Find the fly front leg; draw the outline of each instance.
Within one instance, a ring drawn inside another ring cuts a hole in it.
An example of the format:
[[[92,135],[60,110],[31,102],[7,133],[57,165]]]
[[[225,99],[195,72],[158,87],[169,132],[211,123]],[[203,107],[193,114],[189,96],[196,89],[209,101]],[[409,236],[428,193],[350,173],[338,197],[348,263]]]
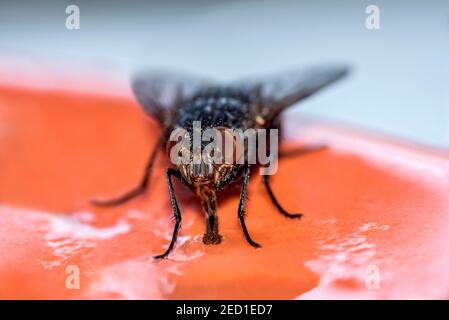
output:
[[[139,184],[129,191],[117,197],[109,199],[92,199],[91,201],[94,205],[106,207],[111,206],[119,205],[124,203],[145,192],[148,186],[151,175],[152,170],[156,157],[157,153],[163,139],[159,139],[155,146],[154,146],[149,159],[148,160],[143,176]]]
[[[272,202],[276,207],[279,211],[282,214],[286,217],[291,218],[301,218],[303,215],[299,213],[290,213],[285,210],[280,204],[274,194],[269,184],[269,181],[270,175],[263,175],[263,182]]]
[[[243,178],[242,188],[240,197],[240,201],[238,211],[238,215],[244,234],[245,237],[248,243],[252,246],[256,248],[260,248],[262,246],[261,245],[252,240],[247,229],[244,218],[245,218],[245,207],[247,192],[247,188],[249,180],[250,174],[250,166],[245,164],[245,168]]]
[[[176,200],[172,183],[171,177],[174,176],[179,179],[181,179],[181,174],[176,170],[170,167],[167,171],[166,175],[169,192],[171,204],[172,205],[175,221],[175,225],[173,231],[172,238],[168,248],[163,254],[155,256],[154,259],[161,259],[166,258],[173,248],[176,242],[178,234],[181,224],[182,217]]]

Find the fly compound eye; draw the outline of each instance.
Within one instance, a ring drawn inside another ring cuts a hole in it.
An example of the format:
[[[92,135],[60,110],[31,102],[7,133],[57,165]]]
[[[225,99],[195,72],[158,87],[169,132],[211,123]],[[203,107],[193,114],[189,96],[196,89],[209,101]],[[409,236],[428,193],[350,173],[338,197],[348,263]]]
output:
[[[214,141],[210,143],[204,148],[203,153],[203,160],[207,163],[215,164],[219,164],[222,163],[222,155],[219,144]]]
[[[173,141],[171,136],[167,142],[165,146],[165,151],[168,156],[173,164],[178,164],[182,163],[185,164],[190,162],[190,140],[188,132],[182,135],[175,135]]]
[[[182,164],[180,163],[186,164],[190,162],[190,151],[187,147],[183,146],[171,145],[172,146],[167,146],[167,149],[166,149],[172,163],[175,164]]]
[[[222,146],[218,144],[215,144],[213,149],[212,152],[212,158],[213,158],[215,163],[221,163],[223,159]]]
[[[221,161],[230,164],[234,164],[238,162],[242,155],[245,149],[244,140],[241,135],[240,132],[227,129],[221,131],[222,137],[222,143],[219,149]]]

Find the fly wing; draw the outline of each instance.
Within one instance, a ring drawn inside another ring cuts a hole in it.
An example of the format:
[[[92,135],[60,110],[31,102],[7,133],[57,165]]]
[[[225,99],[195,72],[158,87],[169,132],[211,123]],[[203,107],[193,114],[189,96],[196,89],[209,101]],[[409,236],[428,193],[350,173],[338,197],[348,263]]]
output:
[[[349,68],[344,66],[326,66],[322,67],[314,67],[281,73],[270,77],[261,77],[239,82],[239,85],[259,99],[262,110],[259,110],[261,115],[265,117],[268,121],[275,119],[281,112],[290,106],[338,80],[348,73]]]
[[[165,71],[159,71],[155,70],[142,72],[135,75],[132,80],[132,90],[139,103],[146,113],[158,120],[161,126],[165,128],[169,126],[173,117],[174,113],[181,104],[193,96],[197,91],[206,86],[210,85],[211,81],[200,77],[181,72]]]

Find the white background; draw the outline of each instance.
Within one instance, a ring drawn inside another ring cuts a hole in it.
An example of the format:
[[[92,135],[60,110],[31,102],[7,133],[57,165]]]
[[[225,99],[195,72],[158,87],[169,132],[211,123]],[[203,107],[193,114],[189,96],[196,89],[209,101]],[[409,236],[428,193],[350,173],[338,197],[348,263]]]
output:
[[[269,72],[296,66],[326,62],[343,62],[353,66],[354,71],[348,79],[297,106],[289,112],[302,115],[321,117],[342,122],[418,142],[440,147],[449,147],[449,1],[440,0],[426,1],[279,1],[254,0],[240,1],[172,1],[150,1],[27,1],[2,1],[0,5],[0,54],[19,57],[41,57],[69,65],[79,62],[102,68],[114,68],[130,73],[145,66],[167,66],[180,68],[224,79],[230,79],[248,74]],[[65,28],[65,7],[70,4],[78,5],[81,12],[81,30],[70,31]],[[380,30],[370,31],[365,28],[366,8],[370,3],[380,7]]]

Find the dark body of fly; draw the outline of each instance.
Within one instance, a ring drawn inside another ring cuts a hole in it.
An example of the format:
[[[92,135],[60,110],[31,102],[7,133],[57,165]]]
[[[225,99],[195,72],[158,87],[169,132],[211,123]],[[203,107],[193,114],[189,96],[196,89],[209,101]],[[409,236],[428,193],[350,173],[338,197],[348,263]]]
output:
[[[194,121],[200,121],[203,129],[220,127],[246,129],[251,125],[252,120],[249,113],[249,107],[250,99],[247,94],[237,89],[222,87],[209,87],[201,90],[180,108],[175,121],[175,126],[183,127],[188,130],[192,130]]]
[[[147,188],[151,170],[157,153],[162,147],[168,154],[171,148],[170,133],[181,127],[191,134],[194,122],[200,122],[201,130],[210,129],[270,129],[279,127],[281,112],[298,101],[339,79],[347,73],[347,69],[343,67],[325,67],[323,68],[313,68],[295,72],[285,73],[276,76],[253,79],[222,85],[209,80],[177,73],[159,72],[149,72],[138,75],[134,80],[132,85],[135,96],[145,111],[157,119],[162,129],[162,134],[151,155],[140,184],[129,192],[117,198],[109,200],[94,200],[95,204],[106,206],[120,204],[142,193]],[[173,176],[191,188],[201,201],[206,220],[206,231],[203,238],[204,244],[219,244],[223,237],[219,234],[217,210],[217,193],[229,184],[242,178],[242,185],[239,206],[237,212],[246,240],[254,247],[261,247],[251,237],[245,224],[244,215],[247,187],[250,175],[250,164],[246,162],[242,164],[221,164],[217,166],[206,163],[195,164],[192,162],[182,163],[167,169],[166,175],[170,197],[175,219],[175,224],[172,239],[166,251],[154,258],[166,258],[175,245],[182,218],[173,188],[172,180]],[[303,215],[288,213],[278,202],[269,185],[269,175],[263,175],[263,182],[274,205],[284,216],[291,218],[299,218]]]

